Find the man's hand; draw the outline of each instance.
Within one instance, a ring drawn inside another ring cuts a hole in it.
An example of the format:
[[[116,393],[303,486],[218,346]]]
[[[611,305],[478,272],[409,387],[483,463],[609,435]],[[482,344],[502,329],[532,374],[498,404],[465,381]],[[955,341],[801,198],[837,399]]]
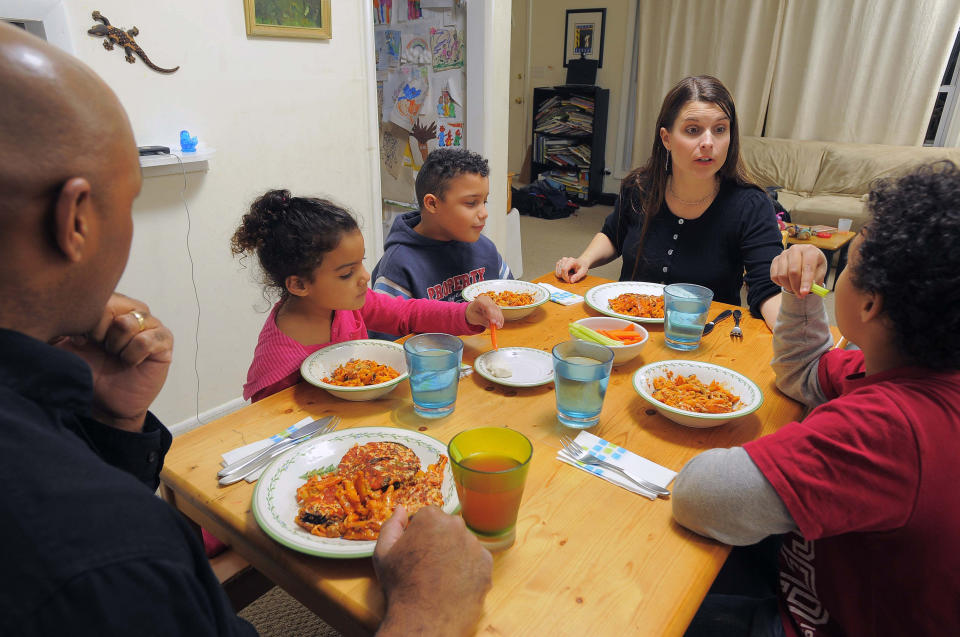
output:
[[[779,285],[785,290],[798,296],[803,297],[810,293],[812,283],[823,283],[827,265],[826,257],[820,249],[808,244],[794,244],[771,261],[770,278],[774,283]]]
[[[503,312],[492,298],[486,295],[479,295],[466,306],[466,319],[469,324],[485,327],[492,323],[498,327],[502,327],[504,323]]]
[[[81,337],[64,337],[55,340],[54,344],[78,355],[88,363],[93,372],[94,390],[93,416],[105,424],[129,431],[141,431],[148,408],[163,386],[172,358],[173,335],[158,319],[151,315],[146,304],[134,299],[114,293],[108,301],[100,322],[92,332]]]
[[[483,610],[483,600],[491,585],[492,559],[490,554],[466,528],[461,518],[447,515],[434,506],[421,509],[408,523],[406,510],[399,505],[392,517],[383,525],[373,558],[374,566],[387,600],[387,612],[377,636],[426,634],[451,636],[472,635]]]
[[[560,279],[568,283],[574,283],[581,280],[588,274],[589,266],[579,258],[563,257],[557,263],[555,269],[555,276]]]

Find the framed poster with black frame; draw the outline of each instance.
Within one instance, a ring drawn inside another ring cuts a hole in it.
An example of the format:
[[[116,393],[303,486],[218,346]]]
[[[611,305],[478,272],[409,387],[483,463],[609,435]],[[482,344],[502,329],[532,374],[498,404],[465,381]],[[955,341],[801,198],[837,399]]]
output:
[[[606,8],[597,9],[571,9],[566,11],[566,22],[564,42],[563,66],[567,68],[569,60],[584,58],[598,61],[598,68],[602,68],[605,24]]]

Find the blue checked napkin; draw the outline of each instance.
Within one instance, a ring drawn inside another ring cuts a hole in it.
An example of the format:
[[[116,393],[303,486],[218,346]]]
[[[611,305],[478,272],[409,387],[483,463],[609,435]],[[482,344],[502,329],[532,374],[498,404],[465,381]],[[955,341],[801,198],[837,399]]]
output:
[[[266,438],[237,448],[222,454],[222,460],[221,465],[225,466],[263,449],[284,439],[301,427],[316,420],[316,417],[309,416],[294,424],[283,431]],[[252,483],[258,479],[266,467],[265,468],[255,472],[245,478],[247,482]]]
[[[550,294],[550,300],[562,305],[571,305],[577,303],[582,302],[584,297],[582,296],[546,283],[540,283],[540,285],[548,290]]]
[[[664,488],[668,486],[677,473],[585,431],[581,431],[574,440],[577,444],[589,450],[593,455],[618,466],[640,478]],[[557,459],[565,463],[596,475],[631,492],[648,497],[648,494],[626,479],[616,473],[597,466],[586,465],[575,461],[561,449],[557,455]]]

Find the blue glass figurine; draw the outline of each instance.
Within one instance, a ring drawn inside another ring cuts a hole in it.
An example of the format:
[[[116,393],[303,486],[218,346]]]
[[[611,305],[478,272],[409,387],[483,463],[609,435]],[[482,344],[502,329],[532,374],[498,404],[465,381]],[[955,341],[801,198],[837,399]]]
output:
[[[182,130],[180,133],[180,144],[182,152],[195,152],[196,150],[198,140],[197,137],[191,137],[187,130]]]

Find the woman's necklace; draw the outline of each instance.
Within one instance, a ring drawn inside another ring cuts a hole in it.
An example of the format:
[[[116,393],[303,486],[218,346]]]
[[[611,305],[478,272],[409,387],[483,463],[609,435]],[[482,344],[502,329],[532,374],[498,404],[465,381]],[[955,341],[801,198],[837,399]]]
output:
[[[672,178],[668,184],[669,193],[675,198],[675,200],[682,204],[692,206],[701,205],[713,197],[715,197],[719,189],[719,183],[715,181],[714,187],[713,191],[701,199],[694,201],[688,201],[683,199],[678,196],[673,187]]]

